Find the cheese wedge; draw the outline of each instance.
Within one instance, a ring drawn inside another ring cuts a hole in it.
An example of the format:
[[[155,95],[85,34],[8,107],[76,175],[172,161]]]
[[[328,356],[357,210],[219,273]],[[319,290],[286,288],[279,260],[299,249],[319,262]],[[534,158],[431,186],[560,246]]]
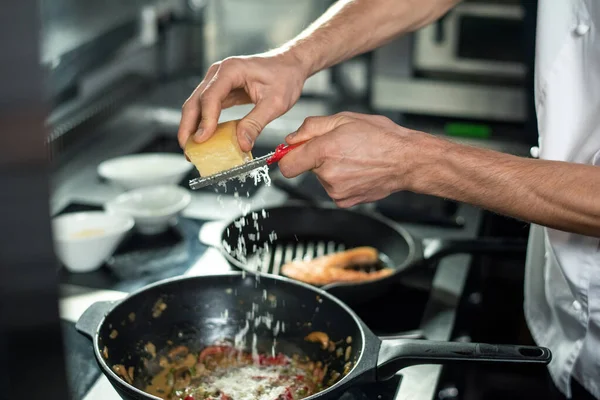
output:
[[[185,146],[184,151],[189,160],[193,163],[203,178],[232,168],[243,164],[253,159],[251,152],[243,152],[240,147],[237,139],[236,130],[239,119],[218,124],[217,128],[213,136],[203,143],[198,143],[194,142],[192,137],[189,138]]]

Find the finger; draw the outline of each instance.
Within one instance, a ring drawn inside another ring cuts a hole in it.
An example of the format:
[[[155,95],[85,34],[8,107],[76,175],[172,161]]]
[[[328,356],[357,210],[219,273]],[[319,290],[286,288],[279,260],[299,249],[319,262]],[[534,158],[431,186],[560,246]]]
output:
[[[242,82],[238,74],[226,73],[222,74],[219,70],[200,97],[201,119],[198,129],[194,135],[194,141],[198,143],[202,142],[210,137],[216,129],[222,108],[222,103],[233,90],[242,86]]]
[[[324,141],[319,138],[310,141],[292,150],[279,161],[278,165],[281,172],[286,178],[293,178],[305,172],[318,168],[323,164],[324,158],[324,153],[323,149]]]
[[[286,141],[289,145],[309,140],[322,135],[333,130],[349,121],[349,117],[339,114],[329,116],[323,116],[307,117],[299,129],[286,137]]]
[[[190,136],[195,133],[198,127],[201,115],[201,108],[199,102],[200,95],[214,76],[218,69],[218,65],[214,64],[209,69],[204,79],[196,88],[185,102],[182,108],[182,114],[178,131],[178,141],[182,149]]]
[[[184,148],[187,141],[190,136],[194,134],[198,126],[201,114],[201,109],[198,104],[194,103],[194,99],[190,98],[184,105],[181,117],[177,137],[178,135],[178,141],[181,148]]]
[[[232,91],[222,103],[222,109],[224,109],[239,105],[249,104],[252,103],[250,98],[246,92],[242,89],[236,89]]]
[[[285,111],[275,105],[272,101],[267,100],[263,100],[258,102],[254,108],[249,112],[247,116],[242,119],[238,125],[237,132],[238,141],[242,150],[247,152],[251,150],[256,139],[266,125],[278,117],[282,115]]]
[[[363,202],[362,201],[361,199],[357,197],[351,197],[351,198],[340,200],[336,200],[334,201],[337,207],[342,208],[350,208]]]

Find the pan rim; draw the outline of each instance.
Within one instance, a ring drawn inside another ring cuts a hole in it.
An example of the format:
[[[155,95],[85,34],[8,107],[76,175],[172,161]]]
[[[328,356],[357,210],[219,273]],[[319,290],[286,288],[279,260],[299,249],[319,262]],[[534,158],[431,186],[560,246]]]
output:
[[[100,329],[104,324],[108,315],[128,300],[156,287],[179,281],[207,278],[216,278],[244,277],[245,273],[242,271],[232,271],[227,273],[210,274],[191,276],[177,276],[158,281],[133,291],[124,298],[116,301],[114,305],[100,320],[95,330],[93,339],[94,355],[105,375],[107,375],[115,382],[126,389],[153,400],[163,400],[142,390],[126,382],[111,369],[101,355],[99,343],[99,333]],[[340,307],[352,318],[360,333],[361,339],[361,348],[357,359],[351,370],[341,379],[333,385],[304,399],[313,399],[321,395],[338,389],[350,380],[352,373],[359,365],[363,358],[367,340],[367,333],[365,329],[365,325],[351,308],[339,299],[326,291],[312,285],[283,276],[264,274],[263,278],[275,280],[303,287],[312,291],[319,295],[327,298],[335,303]]]
[[[317,288],[350,285],[355,286],[368,285],[387,280],[403,271],[413,263],[419,252],[420,246],[414,235],[410,233],[407,229],[384,216],[373,213],[350,209],[343,209],[327,203],[322,205],[310,204],[295,200],[290,201],[285,204],[262,208],[261,210],[251,210],[246,214],[241,214],[234,218],[226,221],[220,232],[219,242],[217,248],[230,264],[243,271],[253,274],[260,274],[277,277],[283,277],[288,278],[284,275],[276,274],[269,272],[255,271],[245,267],[245,263],[229,253],[223,246],[224,235],[228,228],[241,218],[245,218],[252,212],[286,209],[295,209],[299,208],[308,209],[328,210],[339,212],[349,213],[357,216],[369,218],[391,229],[405,240],[408,248],[408,254],[403,262],[393,267],[394,271],[391,275],[365,282],[357,282],[347,283],[343,282],[333,283],[321,286],[312,286]]]

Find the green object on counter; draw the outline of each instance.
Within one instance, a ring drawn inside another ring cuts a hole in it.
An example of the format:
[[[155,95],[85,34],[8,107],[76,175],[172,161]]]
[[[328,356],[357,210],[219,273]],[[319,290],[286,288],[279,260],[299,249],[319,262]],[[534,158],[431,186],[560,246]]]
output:
[[[480,124],[458,123],[449,123],[445,125],[445,133],[450,136],[460,137],[477,138],[489,138],[491,134],[491,129],[489,126]]]

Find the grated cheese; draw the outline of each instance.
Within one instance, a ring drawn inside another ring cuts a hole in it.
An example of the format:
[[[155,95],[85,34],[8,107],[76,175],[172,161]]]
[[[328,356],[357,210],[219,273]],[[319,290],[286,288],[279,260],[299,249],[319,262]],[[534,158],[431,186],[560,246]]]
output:
[[[252,365],[231,370],[223,376],[214,381],[211,386],[225,393],[235,400],[274,400],[285,393],[285,387],[277,385],[272,386],[268,383],[277,379],[279,375],[277,369],[270,369],[262,368]],[[264,377],[264,379],[252,379],[257,376]]]

